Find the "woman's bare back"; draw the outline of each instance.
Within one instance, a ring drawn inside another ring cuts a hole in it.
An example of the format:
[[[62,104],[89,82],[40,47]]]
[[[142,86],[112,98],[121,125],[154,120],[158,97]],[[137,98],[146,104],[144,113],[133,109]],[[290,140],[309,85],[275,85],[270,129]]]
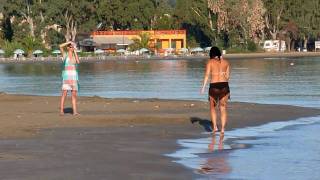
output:
[[[208,66],[210,67],[206,67],[210,69],[210,74],[209,74],[211,81],[210,81],[211,83],[220,82],[228,82],[230,74],[229,65],[228,61],[222,58],[220,59],[222,60],[214,59],[210,59],[208,63]]]

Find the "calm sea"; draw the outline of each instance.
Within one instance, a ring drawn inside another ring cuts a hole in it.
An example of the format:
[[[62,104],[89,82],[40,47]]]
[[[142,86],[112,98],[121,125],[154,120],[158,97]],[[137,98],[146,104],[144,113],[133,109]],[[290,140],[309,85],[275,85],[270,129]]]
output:
[[[168,156],[174,157],[174,161],[183,165],[198,174],[204,179],[320,179],[320,147],[318,138],[320,134],[320,117],[313,117],[284,122],[271,123],[256,127],[251,127],[229,131],[223,138],[218,136],[201,139],[195,139],[177,140],[182,148]],[[125,98],[152,98],[201,100],[206,101],[207,97],[199,94],[206,60],[143,60],[139,61],[109,61],[93,63],[81,63],[80,68],[80,96],[98,96],[110,98],[120,97]],[[320,108],[320,58],[266,58],[264,59],[253,59],[247,60],[243,59],[231,60],[232,74],[230,82],[232,101],[251,102],[274,104],[284,104]],[[55,63],[40,64],[0,64],[0,91],[17,94],[46,95],[59,95],[61,86],[60,71],[60,65]]]

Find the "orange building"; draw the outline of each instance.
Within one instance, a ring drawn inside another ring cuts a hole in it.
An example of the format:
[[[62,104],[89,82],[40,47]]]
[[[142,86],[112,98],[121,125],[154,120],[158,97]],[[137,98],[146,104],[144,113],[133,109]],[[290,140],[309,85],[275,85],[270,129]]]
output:
[[[126,49],[129,45],[133,43],[133,39],[138,39],[141,37],[138,35],[145,33],[149,35],[150,39],[149,45],[149,49],[155,51],[159,52],[163,52],[169,48],[173,48],[173,50],[177,51],[182,48],[186,48],[186,30],[152,30],[148,31],[128,30],[123,31],[96,31],[91,34],[94,43],[96,47],[101,49],[108,50]]]

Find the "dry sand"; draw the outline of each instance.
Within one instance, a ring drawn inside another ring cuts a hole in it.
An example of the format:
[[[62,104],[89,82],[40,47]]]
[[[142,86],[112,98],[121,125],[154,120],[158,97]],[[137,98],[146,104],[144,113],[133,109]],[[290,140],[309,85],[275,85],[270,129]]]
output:
[[[171,161],[173,160],[162,155],[174,152],[177,147],[176,140],[180,138],[200,138],[202,133],[210,128],[208,102],[190,101],[147,99],[106,99],[98,97],[79,97],[79,108],[80,116],[73,116],[68,113],[63,116],[59,116],[59,97],[28,96],[22,95],[10,95],[2,93],[0,99],[0,179],[191,179],[197,176],[189,170]],[[268,105],[231,102],[228,108],[229,114],[228,129],[259,125],[273,121],[282,121],[296,119],[300,117],[320,115],[319,109],[315,109],[280,105]],[[66,110],[70,112],[70,104],[66,103]]]

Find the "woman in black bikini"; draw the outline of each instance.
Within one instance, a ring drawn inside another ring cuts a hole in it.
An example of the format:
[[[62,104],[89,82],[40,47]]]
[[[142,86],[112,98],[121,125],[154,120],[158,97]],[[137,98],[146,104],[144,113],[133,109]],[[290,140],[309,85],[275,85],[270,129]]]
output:
[[[210,109],[211,119],[213,127],[213,133],[217,132],[218,130],[216,121],[217,117],[215,108],[217,104],[219,104],[221,123],[221,133],[224,133],[225,127],[227,120],[227,102],[230,96],[230,91],[228,82],[230,77],[230,66],[228,61],[221,57],[221,51],[216,47],[212,47],[210,51],[210,59],[207,64],[203,83],[201,91],[202,95],[204,93],[206,84],[207,84],[209,77],[210,79],[209,97],[210,105]]]

